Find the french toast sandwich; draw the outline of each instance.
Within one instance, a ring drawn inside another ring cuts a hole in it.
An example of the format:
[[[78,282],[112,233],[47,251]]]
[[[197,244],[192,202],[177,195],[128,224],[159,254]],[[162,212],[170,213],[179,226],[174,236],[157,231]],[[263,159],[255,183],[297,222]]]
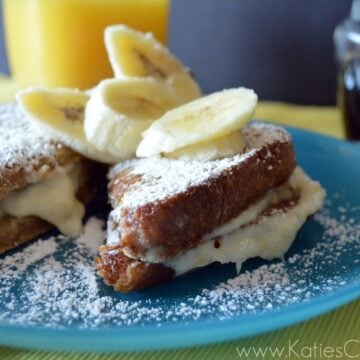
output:
[[[242,153],[229,158],[204,162],[167,159],[156,157],[126,161],[113,167],[109,174],[109,198],[113,209],[109,216],[107,244],[101,247],[97,264],[99,272],[107,283],[119,291],[126,292],[143,288],[165,281],[199,267],[217,261],[224,263],[233,261],[240,268],[242,262],[250,257],[259,256],[270,259],[282,256],[289,247],[296,233],[307,217],[321,206],[324,194],[319,184],[312,181],[297,167],[291,136],[283,129],[274,125],[254,124],[241,129],[246,145]]]
[[[81,221],[84,214],[84,206],[81,202],[86,202],[91,196],[90,174],[94,171],[94,163],[84,158],[77,153],[60,143],[52,140],[41,132],[34,124],[25,117],[16,103],[0,104],[0,141],[1,145],[0,154],[0,253],[7,251],[40,235],[50,230],[55,226],[64,233],[73,236],[78,235],[81,230]]]

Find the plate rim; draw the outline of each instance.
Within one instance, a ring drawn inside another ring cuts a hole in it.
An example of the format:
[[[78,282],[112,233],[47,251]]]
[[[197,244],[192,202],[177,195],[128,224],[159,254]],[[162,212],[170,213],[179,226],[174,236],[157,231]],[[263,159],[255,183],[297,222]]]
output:
[[[49,328],[34,326],[6,325],[0,324],[0,344],[31,349],[87,351],[98,352],[161,350],[213,344],[258,335],[300,323],[319,316],[357,299],[360,297],[360,281],[344,287],[338,290],[316,297],[311,300],[286,306],[273,310],[267,310],[261,313],[241,315],[236,315],[228,319],[207,319],[194,323],[175,323],[160,325],[135,325],[116,328],[98,329],[85,328],[61,329]],[[74,335],[80,341],[74,345],[73,339]],[[40,342],[45,334],[47,343]],[[114,336],[118,336],[118,342],[114,342]],[[22,344],[18,343],[19,339],[26,341]],[[186,336],[184,342],[184,337],[180,338],[179,335],[184,335],[184,331]],[[158,345],[161,336],[162,347]],[[219,324],[221,320],[221,328],[214,326]],[[139,348],[139,341],[143,342]],[[107,339],[110,334],[112,339]]]

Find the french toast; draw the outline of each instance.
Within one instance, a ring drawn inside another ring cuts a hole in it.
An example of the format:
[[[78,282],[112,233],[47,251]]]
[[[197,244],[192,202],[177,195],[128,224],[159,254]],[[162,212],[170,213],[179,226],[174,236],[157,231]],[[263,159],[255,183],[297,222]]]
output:
[[[61,144],[52,140],[44,134],[24,116],[16,103],[0,104],[0,141],[1,145],[0,154],[0,254],[18,245],[26,242],[52,229],[54,225],[38,216],[30,210],[32,206],[34,209],[42,207],[41,211],[49,211],[45,205],[61,207],[63,203],[54,202],[55,193],[56,189],[52,189],[52,199],[46,198],[50,193],[41,194],[39,185],[48,190],[48,184],[56,182],[58,178],[66,177],[68,173],[73,174],[76,183],[75,196],[85,203],[91,195],[90,182],[90,174],[93,170],[93,163]],[[77,215],[83,215],[83,205],[76,200]],[[67,194],[59,193],[59,197],[67,198]],[[27,212],[22,216],[18,214],[22,212]],[[59,187],[59,192],[66,189]],[[33,189],[40,190],[34,193]]]
[[[126,161],[115,166],[109,173],[109,198],[113,209],[109,216],[107,244],[100,248],[100,256],[97,260],[98,271],[107,283],[119,291],[126,292],[154,285],[215,261],[237,263],[238,267],[249,257],[260,256],[267,258],[281,257],[288,248],[305,219],[321,206],[325,194],[318,183],[312,181],[297,167],[291,137],[284,129],[273,125],[255,124],[242,129],[246,145],[244,152],[229,158],[204,162],[175,160],[156,157]],[[282,227],[286,233],[280,234]]]
[[[0,142],[7,144],[0,150],[0,226],[3,230],[0,236],[0,251],[46,231],[53,223],[61,232],[75,236],[79,233],[84,207],[77,199],[87,181],[88,162],[81,156],[113,166],[109,172],[108,198],[112,208],[108,218],[108,235],[106,244],[100,247],[100,255],[96,260],[98,272],[115,290],[126,292],[152,286],[213,262],[236,263],[238,271],[246,259],[258,256],[268,260],[284,255],[304,221],[322,205],[325,193],[319,184],[311,180],[297,165],[291,137],[285,130],[277,126],[260,124],[248,125],[255,112],[258,97],[254,90],[241,87],[226,89],[203,96],[199,86],[186,67],[148,33],[142,33],[121,25],[109,27],[105,32],[105,45],[116,78],[102,81],[90,91],[64,88],[50,89],[31,87],[15,94],[19,106],[32,123],[24,118],[15,105],[6,105],[0,109]],[[53,141],[39,133],[37,129],[41,129],[58,141]],[[55,203],[49,208],[49,199]]]

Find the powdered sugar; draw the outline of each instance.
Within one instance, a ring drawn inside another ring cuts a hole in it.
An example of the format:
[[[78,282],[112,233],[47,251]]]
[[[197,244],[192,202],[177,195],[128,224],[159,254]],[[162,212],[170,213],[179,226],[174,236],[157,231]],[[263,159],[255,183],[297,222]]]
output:
[[[10,323],[29,324],[36,324],[40,321],[47,322],[50,327],[65,321],[70,324],[82,318],[85,324],[90,326],[93,322],[93,318],[108,301],[106,297],[100,297],[95,272],[94,256],[98,248],[105,238],[103,227],[104,222],[95,218],[90,218],[85,225],[84,234],[74,241],[62,235],[44,240],[39,240],[29,246],[22,251],[6,257],[0,261],[0,280],[1,290],[0,303],[6,298],[0,317],[0,321],[11,316]],[[18,285],[16,281],[17,277],[22,279],[21,288],[14,295],[14,290]],[[14,309],[18,309],[15,318],[12,313]],[[62,248],[63,252],[57,252],[57,248]]]
[[[87,223],[81,236],[75,240],[75,242],[78,248],[84,247],[88,249],[92,253],[90,254],[96,255],[98,251],[99,246],[105,238],[107,236],[102,228],[103,226],[103,221],[96,218],[91,218]]]
[[[0,174],[6,168],[17,165],[25,168],[30,173],[33,166],[37,164],[38,160],[44,157],[50,157],[54,155],[57,145],[51,142],[49,138],[42,134],[36,126],[23,115],[19,107],[16,103],[11,103],[7,104],[0,104],[0,142],[1,146],[0,159]]]
[[[271,144],[277,142],[288,142],[292,141],[290,134],[281,127],[270,124],[262,123],[255,123],[251,125],[242,129],[243,134],[247,140],[249,146],[253,148],[257,148],[262,146]],[[271,156],[271,153],[268,154]]]
[[[179,160],[171,160],[159,158],[153,158],[136,160],[136,163],[121,164],[115,169],[119,171],[123,165],[124,170],[128,167],[132,168],[132,174],[141,176],[142,180],[123,196],[121,206],[126,207],[134,208],[150,202],[160,201],[167,198],[172,195],[186,191],[189,187],[197,185],[209,180],[211,177],[216,176],[223,170],[244,161],[254,153],[250,150],[248,153],[214,162],[185,161]]]
[[[188,161],[160,158],[149,158],[132,160],[121,163],[114,167],[110,173],[109,177],[112,178],[121,171],[128,170],[132,175],[141,177],[140,181],[126,191],[121,201],[121,205],[113,214],[115,218],[117,213],[121,213],[121,208],[125,207],[132,208],[138,207],[150,202],[160,201],[174,195],[185,191],[191,187],[208,181],[212,178],[218,176],[221,172],[245,161],[256,153],[256,149],[277,142],[291,141],[290,135],[279,127],[273,125],[259,124],[255,124],[243,130],[247,143],[248,151],[230,158],[225,158],[220,160],[203,162],[199,161]],[[272,155],[270,148],[265,158],[270,159]]]
[[[341,195],[331,202],[327,201],[326,206],[302,229],[286,260],[271,263],[255,260],[249,262],[237,277],[233,266],[213,265],[158,287],[128,295],[117,294],[96,275],[94,256],[97,248],[104,240],[103,220],[90,218],[85,225],[85,234],[74,241],[63,236],[53,236],[45,240],[39,240],[10,255],[0,258],[0,324],[38,325],[55,328],[73,326],[84,328],[98,328],[149,324],[158,325],[180,321],[191,322],[208,318],[225,319],[235,316],[270,311],[288,305],[307,301],[317,296],[335,291],[354,282],[359,276],[360,232],[360,208],[343,202]]]
[[[6,256],[0,261],[1,267],[1,272],[7,275],[7,276],[11,282],[15,278],[13,277],[18,277],[32,265],[47,256],[54,253],[57,249],[57,245],[55,237],[51,237],[45,241],[40,239],[34,243],[25,248],[22,252],[18,252],[11,256]]]

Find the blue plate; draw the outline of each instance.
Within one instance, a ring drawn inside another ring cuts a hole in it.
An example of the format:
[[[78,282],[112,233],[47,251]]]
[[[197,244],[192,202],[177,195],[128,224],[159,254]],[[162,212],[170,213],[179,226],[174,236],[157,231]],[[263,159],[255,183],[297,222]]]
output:
[[[254,259],[247,262],[238,276],[233,265],[214,264],[168,283],[147,290],[126,295],[116,293],[93,276],[84,281],[84,273],[93,271],[93,253],[85,247],[75,249],[73,242],[65,239],[56,240],[61,243],[53,252],[26,267],[12,279],[1,274],[12,270],[4,256],[0,258],[0,344],[30,348],[101,351],[160,349],[206,344],[253,335],[276,329],[308,319],[335,308],[360,296],[360,146],[304,131],[288,128],[294,139],[298,162],[312,178],[319,180],[329,194],[324,208],[317,215],[306,222],[284,260],[270,262]],[[34,296],[34,279],[47,279],[44,270],[62,263],[67,265],[58,269],[55,281],[64,285],[54,294],[54,288],[37,289]],[[92,214],[103,218],[105,210],[95,204]],[[19,251],[23,252],[39,244],[35,242],[9,255],[15,259]],[[77,279],[81,279],[81,285],[77,285]]]

